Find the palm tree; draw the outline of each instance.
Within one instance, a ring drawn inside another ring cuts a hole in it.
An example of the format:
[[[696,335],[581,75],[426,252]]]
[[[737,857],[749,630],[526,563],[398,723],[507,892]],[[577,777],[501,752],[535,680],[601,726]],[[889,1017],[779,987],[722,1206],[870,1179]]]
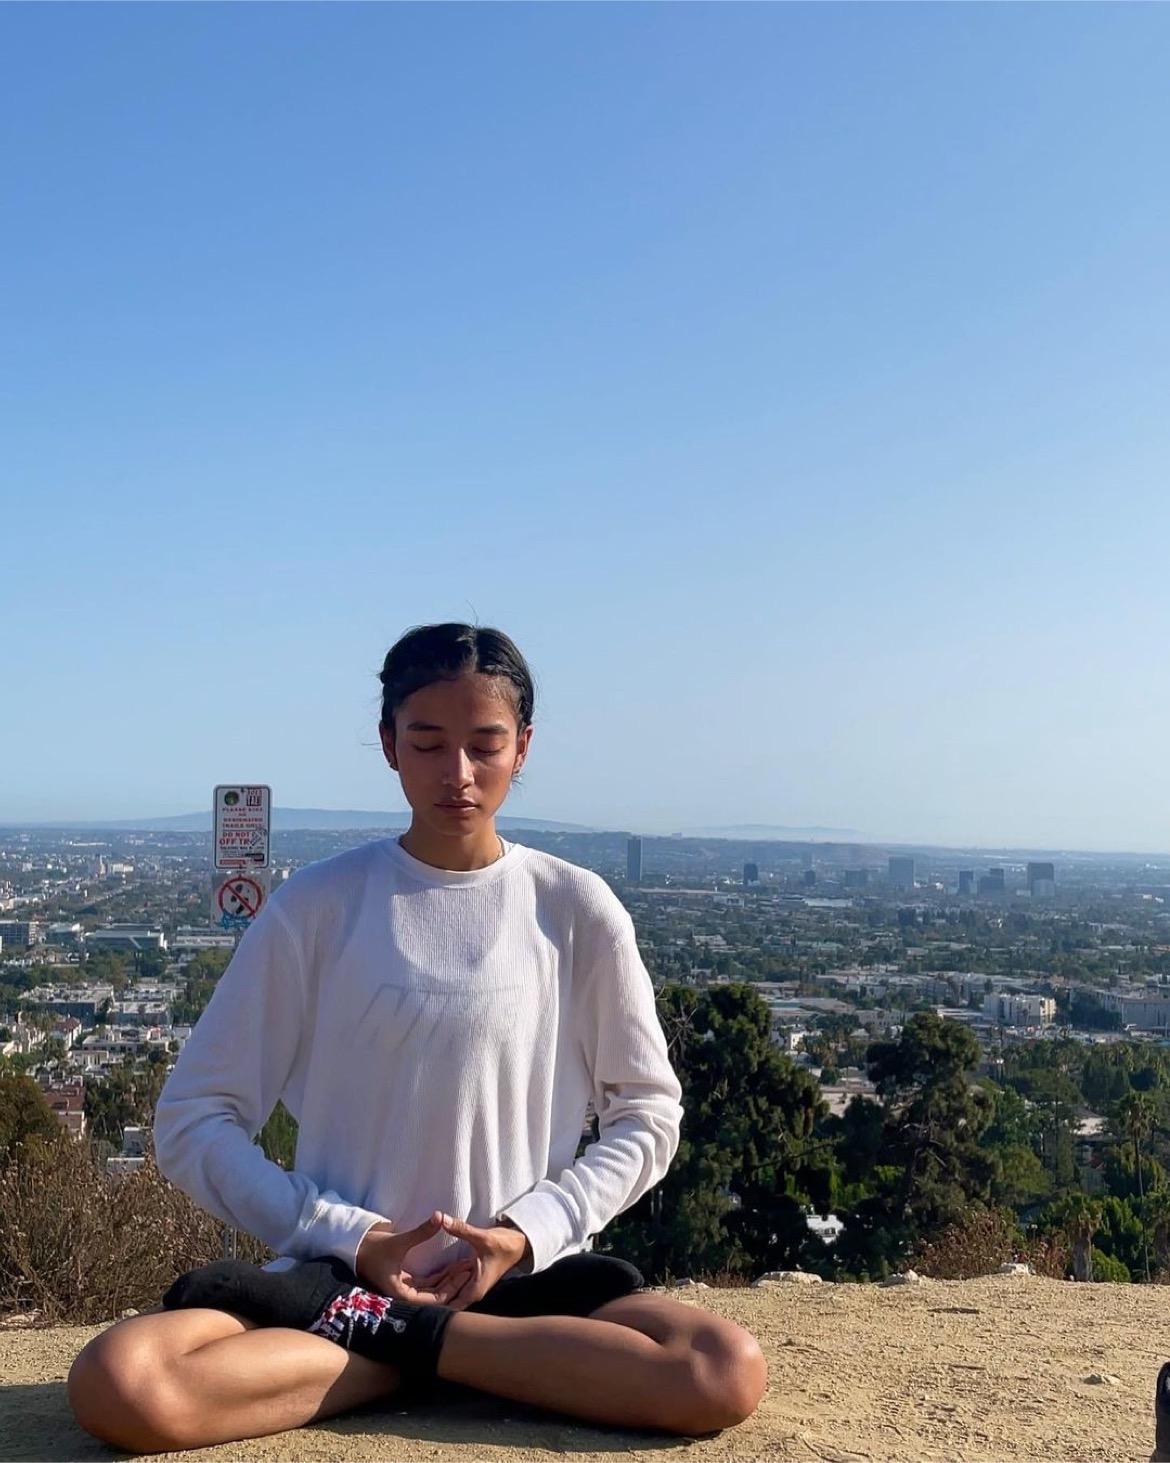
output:
[[[1130,1092],[1118,1103],[1118,1117],[1128,1136],[1132,1145],[1139,1197],[1139,1212],[1142,1228],[1145,1281],[1149,1283],[1150,1277],[1148,1233],[1146,1221],[1143,1164],[1143,1147],[1147,1145],[1155,1127],[1155,1113],[1150,1099],[1144,1093]]]
[[[1093,1277],[1092,1253],[1094,1236],[1101,1223],[1102,1209],[1100,1202],[1082,1193],[1073,1193],[1065,1196],[1054,1209],[1054,1218],[1067,1235],[1072,1245],[1072,1266],[1074,1279],[1078,1281],[1091,1281]]]

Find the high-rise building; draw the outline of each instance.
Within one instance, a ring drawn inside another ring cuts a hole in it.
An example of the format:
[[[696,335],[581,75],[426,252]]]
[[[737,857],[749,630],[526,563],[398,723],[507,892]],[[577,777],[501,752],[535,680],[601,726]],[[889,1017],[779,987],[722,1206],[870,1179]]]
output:
[[[844,874],[844,888],[853,889],[865,888],[868,884],[869,870],[865,868],[845,869]]]
[[[1033,898],[1050,897],[1055,894],[1055,868],[1052,862],[1030,862],[1026,866],[1026,876],[1029,892]]]
[[[628,838],[627,847],[627,884],[640,884],[642,877],[642,838],[637,836]]]
[[[888,860],[888,875],[890,883],[896,888],[912,890],[915,886],[915,859],[910,856],[890,856]]]
[[[744,887],[759,882],[759,872],[757,863],[753,862],[745,862],[743,866],[743,883]]]
[[[982,895],[999,895],[1005,893],[1005,870],[1001,867],[991,867],[985,875],[979,877],[977,887],[978,893]]]
[[[975,891],[975,870],[961,870],[958,874],[958,895],[972,895]]]

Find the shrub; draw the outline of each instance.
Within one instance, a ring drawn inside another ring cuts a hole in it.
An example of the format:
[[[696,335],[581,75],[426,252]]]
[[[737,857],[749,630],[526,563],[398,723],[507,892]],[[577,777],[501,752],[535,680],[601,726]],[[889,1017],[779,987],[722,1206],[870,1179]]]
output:
[[[114,1320],[127,1308],[145,1310],[157,1304],[163,1292],[180,1273],[222,1256],[222,1225],[161,1176],[151,1157],[138,1172],[120,1176],[106,1175],[88,1142],[30,1142],[0,1170],[0,1312],[35,1311],[48,1323],[97,1324]],[[239,1236],[238,1256],[258,1262],[271,1257],[271,1251],[249,1236]]]
[[[1113,1256],[1109,1255],[1094,1247],[1092,1251],[1092,1270],[1093,1280],[1099,1282],[1111,1282],[1130,1283],[1131,1275],[1125,1263]]]
[[[1029,1263],[1035,1274],[1062,1279],[1068,1270],[1068,1244],[1061,1236],[1023,1235],[1012,1211],[993,1208],[971,1208],[959,1221],[945,1229],[933,1239],[919,1244],[909,1263],[921,1274],[935,1279],[968,1279],[997,1272],[1004,1262]]]

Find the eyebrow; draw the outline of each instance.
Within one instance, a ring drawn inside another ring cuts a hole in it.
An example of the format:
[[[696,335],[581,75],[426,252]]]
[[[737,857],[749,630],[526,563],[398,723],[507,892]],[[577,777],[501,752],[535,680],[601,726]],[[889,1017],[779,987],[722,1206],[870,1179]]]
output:
[[[509,730],[504,724],[493,724],[473,728],[473,733],[479,735],[507,735]],[[422,732],[441,732],[445,729],[438,725],[421,721],[414,721],[406,725],[406,730]]]

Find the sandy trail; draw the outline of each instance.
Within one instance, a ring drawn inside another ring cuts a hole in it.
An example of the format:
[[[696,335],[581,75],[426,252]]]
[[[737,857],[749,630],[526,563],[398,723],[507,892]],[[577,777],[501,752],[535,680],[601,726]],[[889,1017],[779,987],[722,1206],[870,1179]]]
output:
[[[596,1427],[470,1392],[408,1412],[387,1404],[266,1439],[155,1457],[192,1459],[397,1460],[543,1459],[579,1453],[594,1463],[620,1459],[764,1459],[798,1463],[956,1463],[960,1460],[1072,1460],[1097,1463],[1151,1458],[1153,1384],[1159,1364],[1170,1354],[1170,1288],[1068,1283],[997,1275],[967,1282],[926,1282],[916,1287],[782,1285],[758,1289],[681,1291],[678,1298],[734,1319],[758,1336],[770,1362],[769,1392],[747,1423],[710,1438],[690,1439]],[[123,1458],[82,1433],[69,1414],[62,1385],[73,1356],[100,1327],[0,1330],[0,1461]]]

